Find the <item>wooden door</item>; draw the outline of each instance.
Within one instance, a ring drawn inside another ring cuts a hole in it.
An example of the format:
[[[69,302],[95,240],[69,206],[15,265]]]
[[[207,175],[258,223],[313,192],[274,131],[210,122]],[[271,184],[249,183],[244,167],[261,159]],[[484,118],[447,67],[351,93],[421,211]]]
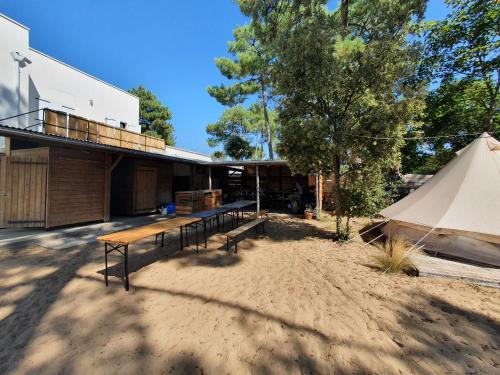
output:
[[[135,177],[135,199],[134,197],[135,205],[135,213],[139,213],[152,212],[156,211],[157,180],[157,172],[156,168],[137,167]]]
[[[46,196],[48,159],[45,157],[7,157],[5,156],[0,158],[0,227],[45,227],[46,215]]]

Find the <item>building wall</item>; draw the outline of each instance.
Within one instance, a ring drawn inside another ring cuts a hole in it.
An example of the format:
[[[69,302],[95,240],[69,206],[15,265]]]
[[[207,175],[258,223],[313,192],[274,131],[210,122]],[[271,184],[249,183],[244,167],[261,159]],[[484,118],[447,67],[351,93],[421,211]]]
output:
[[[68,148],[50,147],[47,206],[47,228],[102,220],[104,219],[104,208],[105,170],[104,166],[105,160],[105,154],[98,152],[82,151]]]
[[[125,122],[127,129],[136,132],[140,132],[139,119],[139,102],[138,98],[120,89],[29,47],[29,29],[0,14],[0,119],[27,111],[46,107],[71,113],[114,126],[120,126],[120,122]],[[21,70],[21,105],[18,107],[17,79],[18,69],[11,53],[17,51],[32,61]],[[36,123],[37,115],[23,116],[19,124],[9,121],[5,122],[6,125],[23,127],[32,125]]]
[[[29,49],[32,62],[29,66],[30,82],[29,104],[33,109],[47,107],[78,115],[93,120],[119,127],[121,121],[126,123],[126,129],[140,133],[140,127],[138,123],[139,113],[139,103],[138,98],[132,95],[50,57],[33,49]]]
[[[18,69],[17,64],[10,53],[16,51],[25,56],[28,54],[28,47],[29,29],[11,20],[0,15],[0,119],[6,118],[15,115],[20,112],[26,112],[28,107],[28,75],[25,68],[21,70],[20,79],[21,99],[18,103],[19,96],[17,90]],[[4,153],[5,143],[4,137],[0,137],[0,153]],[[19,126],[18,120],[8,122],[14,126]]]

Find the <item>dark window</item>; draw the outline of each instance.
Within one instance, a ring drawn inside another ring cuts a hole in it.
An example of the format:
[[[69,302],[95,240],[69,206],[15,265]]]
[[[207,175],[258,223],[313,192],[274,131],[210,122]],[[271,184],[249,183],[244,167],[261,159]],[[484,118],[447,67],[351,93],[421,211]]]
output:
[[[123,129],[125,129],[127,124],[125,123],[127,122],[120,122],[120,127]]]

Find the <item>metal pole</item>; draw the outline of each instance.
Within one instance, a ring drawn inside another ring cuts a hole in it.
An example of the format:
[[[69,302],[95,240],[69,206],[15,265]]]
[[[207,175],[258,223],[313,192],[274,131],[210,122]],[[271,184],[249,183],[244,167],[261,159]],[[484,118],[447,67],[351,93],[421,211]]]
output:
[[[320,191],[319,184],[319,174],[316,174],[316,219],[319,219],[320,215],[320,199],[319,195]]]
[[[211,166],[209,166],[208,169],[208,178],[209,190],[212,190],[212,173]]]
[[[256,165],[256,191],[257,209],[257,217],[259,217],[260,213],[260,186],[259,171],[259,167],[260,166]]]

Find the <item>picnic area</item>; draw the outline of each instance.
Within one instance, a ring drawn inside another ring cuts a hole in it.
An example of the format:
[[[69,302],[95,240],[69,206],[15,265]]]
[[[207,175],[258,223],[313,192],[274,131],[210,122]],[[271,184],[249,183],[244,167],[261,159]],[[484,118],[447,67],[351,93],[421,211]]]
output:
[[[223,230],[210,232],[206,249],[201,243],[197,254],[193,231],[189,231],[190,246],[179,251],[179,230],[166,232],[164,248],[155,243],[155,235],[131,245],[129,262],[131,287],[128,293],[123,288],[123,258],[118,254],[110,255],[109,286],[105,288],[103,244],[97,242],[58,250],[48,247],[11,244],[0,254],[0,373],[137,374],[142,373],[189,374],[234,373],[243,374],[288,373],[292,374],[371,373],[459,373],[468,368],[493,374],[498,367],[499,331],[498,290],[459,281],[409,277],[403,274],[384,274],[375,268],[370,254],[359,237],[347,244],[331,241],[332,220],[308,221],[284,215],[270,215],[263,234],[252,231],[240,241],[237,253],[226,251],[226,232],[232,229],[227,221]],[[355,219],[354,230],[359,231],[366,225],[366,219]]]

